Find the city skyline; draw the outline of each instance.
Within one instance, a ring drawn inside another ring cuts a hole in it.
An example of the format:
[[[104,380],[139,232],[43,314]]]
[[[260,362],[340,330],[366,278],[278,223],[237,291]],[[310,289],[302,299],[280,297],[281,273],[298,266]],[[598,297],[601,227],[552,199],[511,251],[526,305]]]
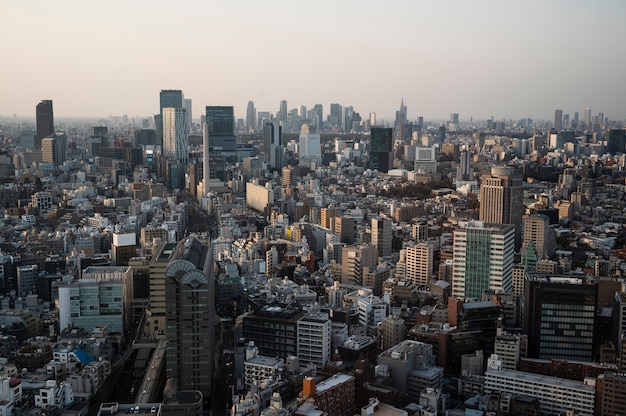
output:
[[[288,109],[322,103],[328,109],[331,102],[353,107],[364,116],[375,111],[380,119],[392,119],[402,98],[407,104],[409,121],[420,115],[428,119],[446,119],[450,113],[460,113],[460,120],[520,118],[551,120],[557,108],[569,115],[588,107],[614,120],[626,119],[623,96],[626,91],[622,69],[625,59],[619,52],[626,30],[619,20],[626,11],[626,2],[608,0],[599,5],[585,2],[537,1],[509,4],[488,1],[466,2],[400,2],[383,9],[375,2],[320,2],[314,7],[276,1],[272,7],[249,1],[234,4],[213,4],[191,1],[175,5],[166,1],[94,4],[67,1],[23,3],[9,0],[0,5],[0,34],[12,42],[3,42],[0,51],[6,62],[0,69],[0,116],[30,116],[39,100],[54,99],[56,117],[95,117],[126,114],[132,117],[150,116],[159,112],[158,94],[161,89],[181,89],[197,108],[220,105],[234,106],[237,119],[246,117],[246,104],[252,99],[258,111],[278,112],[281,100],[288,101]]]

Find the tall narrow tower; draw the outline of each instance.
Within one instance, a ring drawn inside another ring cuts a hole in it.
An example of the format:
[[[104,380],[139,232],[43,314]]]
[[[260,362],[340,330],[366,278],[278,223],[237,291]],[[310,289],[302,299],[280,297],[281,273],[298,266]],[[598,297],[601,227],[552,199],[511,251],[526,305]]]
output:
[[[203,136],[203,192],[202,196],[206,197],[210,190],[209,183],[210,176],[209,165],[209,130],[208,123],[205,121],[202,126]]]
[[[55,132],[54,129],[53,104],[52,100],[41,100],[36,107],[36,133],[34,147],[36,149],[41,149],[42,139],[51,135]]]
[[[492,167],[490,174],[482,176],[480,190],[480,220],[486,223],[499,224],[513,224],[515,227],[515,237],[516,248],[521,247],[522,214],[524,209],[523,200],[523,196],[522,177],[516,173],[513,167]]]
[[[177,379],[181,390],[200,390],[207,400],[211,395],[215,356],[215,317],[213,264],[210,247],[193,236],[180,241],[171,256],[165,272],[166,330],[167,343],[166,354],[166,363],[167,377]]]

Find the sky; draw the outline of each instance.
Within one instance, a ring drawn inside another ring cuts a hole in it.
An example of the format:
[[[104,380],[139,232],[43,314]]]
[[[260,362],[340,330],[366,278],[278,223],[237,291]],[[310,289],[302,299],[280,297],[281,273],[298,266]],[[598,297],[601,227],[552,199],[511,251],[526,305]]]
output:
[[[55,117],[151,116],[159,111],[159,90],[180,88],[193,103],[193,118],[198,118],[206,105],[233,105],[237,118],[244,118],[248,101],[253,99],[257,111],[278,112],[280,100],[287,100],[289,109],[321,103],[327,115],[331,102],[353,107],[365,119],[371,111],[380,118],[393,118],[402,98],[407,103],[409,121],[423,115],[426,120],[447,119],[451,113],[459,113],[461,120],[533,118],[551,120],[557,108],[570,115],[587,107],[612,119],[626,120],[626,0],[536,0],[512,1],[490,0],[341,0],[292,1],[224,0],[112,0],[102,1],[66,0],[0,0],[0,116],[34,116],[36,104],[43,99],[53,99]]]

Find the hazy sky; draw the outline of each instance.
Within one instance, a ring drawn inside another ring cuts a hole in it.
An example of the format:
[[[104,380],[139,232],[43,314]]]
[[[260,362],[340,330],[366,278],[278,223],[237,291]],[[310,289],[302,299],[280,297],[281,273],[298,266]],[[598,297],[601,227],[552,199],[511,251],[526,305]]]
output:
[[[428,119],[448,118],[450,113],[459,113],[461,119],[520,118],[551,119],[557,107],[570,114],[590,106],[594,115],[601,110],[611,119],[626,119],[626,0],[506,0],[309,1],[207,0],[132,0],[128,1],[0,0],[0,115],[33,116],[39,99],[53,99],[56,117],[121,115],[148,116],[158,112],[160,89],[181,89],[193,102],[193,116],[197,119],[206,105],[233,105],[238,118],[244,118],[247,101],[253,100],[258,111],[277,112],[280,100],[287,99],[289,108],[322,103],[327,114],[331,101],[353,106],[364,118],[372,111],[380,117],[393,117],[403,97],[407,104],[409,120],[421,115]]]

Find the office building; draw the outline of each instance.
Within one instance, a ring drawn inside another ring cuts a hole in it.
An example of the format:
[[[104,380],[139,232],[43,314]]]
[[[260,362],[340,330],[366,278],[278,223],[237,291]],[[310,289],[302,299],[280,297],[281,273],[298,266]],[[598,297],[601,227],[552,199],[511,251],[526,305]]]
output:
[[[188,132],[188,120],[185,108],[169,108],[162,108],[163,136],[163,152],[166,157],[184,164],[188,163],[189,155]]]
[[[340,235],[340,242],[348,244],[352,244],[354,242],[356,234],[356,222],[354,217],[348,216],[337,216],[334,220],[334,233]]]
[[[517,174],[513,167],[493,166],[490,174],[481,176],[480,195],[480,209],[479,216],[480,220],[486,223],[501,224],[513,224],[515,227],[515,248],[521,247],[522,215],[524,211],[522,179],[521,175]]]
[[[307,314],[297,321],[297,355],[301,364],[313,364],[319,372],[330,359],[331,355],[331,322],[328,312],[322,312],[317,308],[311,308]]]
[[[246,182],[246,205],[255,210],[262,213],[267,211],[271,206],[274,202],[274,192],[270,185],[264,186],[259,185],[251,182]]]
[[[263,150],[267,157],[267,162],[271,167],[281,169],[284,164],[284,149],[282,141],[282,126],[278,123],[265,123],[263,133]]]
[[[127,266],[92,266],[85,269],[82,273],[82,279],[76,280],[58,280],[52,284],[57,290],[56,306],[59,312],[59,329],[62,331],[70,327],[81,328],[90,334],[95,327],[107,327],[111,333],[122,333],[130,327],[132,296],[132,269]]]
[[[532,358],[569,360],[585,362],[593,361],[594,357],[596,310],[598,291],[597,284],[585,284],[582,278],[550,276],[527,280],[525,288],[525,303],[524,307],[525,319],[525,329],[528,336],[528,356]]]
[[[607,143],[607,151],[613,155],[620,153],[626,153],[626,129],[608,129],[606,133],[605,139]]]
[[[594,416],[595,388],[591,385],[576,381],[511,370],[499,369],[488,369],[485,373],[485,380],[484,391],[487,395],[500,392],[520,396],[536,397],[541,403],[541,414],[558,416],[564,414],[572,414],[580,416]]]
[[[193,129],[192,107],[192,100],[190,99],[184,99],[183,102],[183,107],[185,111],[186,115],[186,119],[187,133],[190,133]]]
[[[251,99],[248,103],[246,113],[246,128],[248,132],[252,132],[256,131],[257,127],[257,118],[256,109],[252,100]]]
[[[379,330],[378,338],[379,342],[380,350],[385,351],[397,345],[405,339],[405,334],[407,332],[404,319],[397,315],[391,315],[383,318]]]
[[[496,336],[494,346],[494,354],[496,354],[501,362],[502,369],[518,370],[518,366],[520,358],[526,357],[527,353],[528,337],[524,334],[502,334]]]
[[[165,270],[166,336],[167,341],[166,354],[166,370],[168,378],[175,378],[181,390],[199,390],[207,401],[211,397],[212,391],[213,370],[215,359],[215,317],[213,263],[210,247],[193,236],[179,241],[172,253]]]
[[[155,120],[157,140],[157,144],[163,144],[163,139],[164,135],[163,128],[163,108],[176,108],[180,109],[184,108],[184,98],[182,90],[160,90],[160,99],[159,114],[155,116]]]
[[[232,106],[206,106],[206,122],[208,126],[209,144],[209,153],[234,153],[236,150],[236,142],[234,132],[235,121],[234,114],[234,110]]]
[[[42,139],[55,133],[54,125],[53,106],[53,100],[41,100],[36,107],[36,132],[34,146],[35,149],[42,149]]]
[[[487,224],[475,221],[470,221],[462,224],[454,230],[452,296],[461,299],[467,298],[482,299],[483,292],[489,290],[499,293],[512,291],[512,277],[514,250],[514,225]]]
[[[377,249],[378,257],[385,257],[391,255],[392,247],[392,220],[388,218],[374,217],[371,221],[372,243]]]
[[[334,230],[335,218],[336,218],[337,210],[334,205],[331,205],[327,207],[322,207],[320,210],[320,225],[325,228],[332,230]]]
[[[272,357],[277,357],[287,360],[288,357],[297,355],[297,344],[298,322],[305,314],[299,304],[268,304],[248,315],[243,318],[243,337],[249,341],[253,341],[258,350],[260,355]]]
[[[554,255],[556,248],[556,239],[554,230],[550,226],[550,220],[546,215],[540,214],[535,214],[526,217],[523,222],[522,251],[523,253],[530,244],[535,251],[537,259],[549,259]]]
[[[472,163],[472,156],[469,150],[463,149],[459,154],[459,165],[457,168],[457,182],[463,182],[474,181],[474,175]]]
[[[583,122],[585,123],[585,127],[586,129],[590,129],[592,121],[591,109],[589,108],[584,108],[583,115]]]
[[[42,160],[44,162],[52,163],[56,167],[63,165],[67,158],[67,136],[63,133],[54,133],[47,137],[46,137],[41,140]]]
[[[563,130],[563,110],[559,109],[558,109],[556,110],[555,110],[553,126],[557,133]]]
[[[288,112],[288,104],[286,100],[281,100],[278,112],[278,118],[277,116],[278,121],[283,122],[287,120]]]
[[[111,261],[113,266],[127,266],[129,260],[137,255],[136,233],[113,233],[113,239],[111,248],[112,252]]]
[[[364,267],[372,270],[376,268],[378,261],[376,245],[360,245],[358,246],[350,246],[342,247],[342,252],[341,257],[342,261],[341,266],[341,275],[342,283],[361,285],[363,284],[363,279]]]
[[[402,392],[408,394],[411,399],[418,400],[421,392],[427,388],[434,388],[441,389],[443,384],[444,368],[434,366],[433,346],[425,343],[409,340],[404,341],[381,353],[378,358],[378,364],[386,367],[390,374],[392,386]]]
[[[331,127],[336,128],[339,130],[342,128],[344,123],[343,118],[344,114],[343,109],[341,105],[337,103],[331,103],[330,106],[330,115],[329,115]]]
[[[387,173],[393,166],[393,130],[394,129],[376,126],[372,126],[370,132],[370,169],[383,173]]]
[[[306,133],[308,134],[301,133],[299,136],[299,159],[311,159],[318,162],[318,164],[321,163],[321,151],[320,134]]]

